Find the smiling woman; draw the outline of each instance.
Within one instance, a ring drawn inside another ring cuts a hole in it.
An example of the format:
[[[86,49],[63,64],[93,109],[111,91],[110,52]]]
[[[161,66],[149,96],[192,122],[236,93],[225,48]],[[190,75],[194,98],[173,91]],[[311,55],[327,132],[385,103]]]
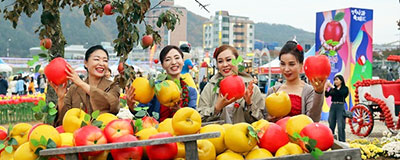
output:
[[[58,126],[61,125],[64,116],[67,111],[72,108],[80,108],[82,105],[82,108],[85,112],[90,114],[94,111],[98,110],[102,113],[110,113],[117,114],[119,110],[119,94],[120,88],[116,85],[111,86],[112,81],[105,78],[105,73],[108,68],[108,60],[109,58],[108,53],[101,45],[93,46],[86,51],[84,64],[85,68],[88,72],[87,79],[83,80],[79,77],[75,70],[68,65],[66,70],[67,74],[67,78],[73,83],[67,93],[67,84],[62,84],[58,86],[54,84],[50,83],[50,84],[55,90],[57,94],[58,98],[58,102],[57,106],[58,112],[57,118],[54,126]]]

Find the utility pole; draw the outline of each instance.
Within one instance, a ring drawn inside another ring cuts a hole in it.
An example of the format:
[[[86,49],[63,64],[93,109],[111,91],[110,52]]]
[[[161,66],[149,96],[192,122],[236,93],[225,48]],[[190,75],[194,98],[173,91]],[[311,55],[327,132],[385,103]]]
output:
[[[9,57],[9,49],[10,51],[9,46],[10,41],[11,43],[11,38],[9,38],[7,42],[7,57]]]

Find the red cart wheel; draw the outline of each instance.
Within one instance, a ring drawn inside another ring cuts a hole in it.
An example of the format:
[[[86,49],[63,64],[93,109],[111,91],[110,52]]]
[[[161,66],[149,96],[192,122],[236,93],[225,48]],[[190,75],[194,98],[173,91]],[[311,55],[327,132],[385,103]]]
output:
[[[361,104],[357,104],[357,105],[352,107],[351,112],[353,112],[353,118],[349,119],[348,122],[350,126],[352,133],[358,136],[366,137],[367,136],[370,134],[373,128],[374,124],[373,116],[371,111],[369,107],[365,105]]]

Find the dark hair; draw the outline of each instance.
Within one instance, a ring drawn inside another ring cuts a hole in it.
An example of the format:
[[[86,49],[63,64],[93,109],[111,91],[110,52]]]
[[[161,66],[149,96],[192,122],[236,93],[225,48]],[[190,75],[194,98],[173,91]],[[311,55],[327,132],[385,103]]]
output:
[[[342,82],[341,85],[343,86],[347,86],[345,84],[344,77],[341,75],[337,75],[333,78],[335,79],[337,78]],[[335,85],[335,87],[336,87],[336,86]]]
[[[235,57],[236,58],[238,58],[239,55],[237,50],[233,47],[229,45],[223,45],[215,49],[213,57],[216,59],[217,59],[219,54],[224,51],[228,49],[231,50],[231,51]]]
[[[163,63],[163,61],[167,55],[170,50],[173,49],[177,50],[180,54],[183,60],[183,52],[176,46],[172,45],[168,45],[164,47],[161,51],[159,55],[159,58],[162,65]]]
[[[109,57],[108,51],[104,49],[102,45],[96,45],[91,47],[86,51],[85,56],[85,61],[88,61],[89,58],[92,53],[97,50],[101,50],[105,52],[107,56],[108,59]]]
[[[292,54],[298,61],[298,62],[302,64],[304,59],[304,52],[303,50],[299,50],[297,47],[298,43],[294,41],[287,41],[285,45],[282,48],[279,54],[279,60],[281,60],[281,56],[284,54]]]

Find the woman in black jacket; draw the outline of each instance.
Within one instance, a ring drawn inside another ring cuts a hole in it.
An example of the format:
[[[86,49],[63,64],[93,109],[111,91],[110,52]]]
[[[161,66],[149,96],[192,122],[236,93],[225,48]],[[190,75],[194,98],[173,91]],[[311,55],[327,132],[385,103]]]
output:
[[[332,100],[331,98],[332,103],[330,108],[328,122],[329,122],[329,126],[333,134],[335,133],[336,122],[337,124],[338,122],[338,129],[339,141],[345,142],[345,116],[344,118],[345,109],[344,102],[345,104],[345,99],[348,95],[349,91],[345,84],[344,79],[342,75],[336,75],[334,79],[334,87],[330,82],[328,87],[325,92],[325,96],[327,97],[331,96]],[[329,90],[327,89],[330,88]]]

